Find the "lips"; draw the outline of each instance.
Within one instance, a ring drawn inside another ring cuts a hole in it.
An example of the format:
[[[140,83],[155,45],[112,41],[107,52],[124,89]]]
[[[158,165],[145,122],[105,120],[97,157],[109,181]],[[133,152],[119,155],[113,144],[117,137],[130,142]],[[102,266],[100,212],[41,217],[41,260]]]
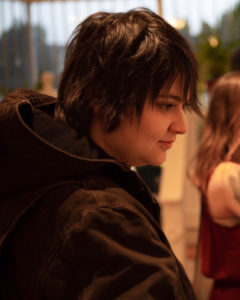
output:
[[[173,141],[159,141],[159,143],[167,149],[170,149],[171,148],[173,143],[174,143],[174,139]]]

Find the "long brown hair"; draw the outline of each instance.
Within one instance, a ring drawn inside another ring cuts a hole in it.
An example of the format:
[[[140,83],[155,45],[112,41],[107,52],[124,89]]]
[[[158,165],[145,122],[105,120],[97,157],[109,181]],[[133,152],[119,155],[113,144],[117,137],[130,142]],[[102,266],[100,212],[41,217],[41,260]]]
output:
[[[219,163],[225,160],[231,160],[240,163],[240,147],[238,147],[231,157],[227,158],[227,155],[229,151],[229,147],[234,141],[234,132],[236,132],[238,125],[238,130],[240,130],[240,71],[234,71],[226,74],[219,78],[212,91],[211,97],[202,134],[202,136],[196,158],[196,163],[194,175],[193,174],[195,184],[205,193],[206,191],[208,179],[210,174]]]

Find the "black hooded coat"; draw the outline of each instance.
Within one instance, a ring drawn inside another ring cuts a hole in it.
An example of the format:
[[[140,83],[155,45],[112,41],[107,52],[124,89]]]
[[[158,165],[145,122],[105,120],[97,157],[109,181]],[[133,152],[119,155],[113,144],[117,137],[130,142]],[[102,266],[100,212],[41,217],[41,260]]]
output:
[[[0,300],[32,300],[36,299],[67,300],[109,300],[114,299],[125,300],[172,299],[190,300],[195,298],[191,285],[181,265],[174,255],[164,234],[161,229],[159,218],[160,212],[159,205],[138,175],[127,166],[109,157],[86,137],[79,138],[74,130],[55,121],[53,116],[56,99],[30,90],[20,89],[7,95],[0,104]]]

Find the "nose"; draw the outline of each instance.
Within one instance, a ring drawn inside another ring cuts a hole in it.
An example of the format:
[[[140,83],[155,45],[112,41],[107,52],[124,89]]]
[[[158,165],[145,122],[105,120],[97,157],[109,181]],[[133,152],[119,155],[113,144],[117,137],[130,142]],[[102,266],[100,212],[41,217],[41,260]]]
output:
[[[186,119],[185,115],[182,109],[181,109],[176,116],[171,125],[170,128],[171,131],[177,134],[185,134],[187,132],[187,128]]]

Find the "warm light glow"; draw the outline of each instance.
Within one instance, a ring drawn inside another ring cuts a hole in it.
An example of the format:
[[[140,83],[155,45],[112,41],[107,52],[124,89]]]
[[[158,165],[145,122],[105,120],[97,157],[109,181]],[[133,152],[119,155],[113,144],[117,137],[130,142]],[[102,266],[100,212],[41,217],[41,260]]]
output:
[[[186,21],[183,19],[176,19],[176,21],[175,28],[179,30],[182,30],[186,25]]]
[[[208,41],[211,47],[215,48],[216,47],[219,45],[219,41],[217,37],[213,36],[210,36],[208,39]]]
[[[166,18],[169,24],[170,24],[178,30],[182,30],[186,25],[186,21],[183,19],[179,18],[175,18],[169,17],[170,18]]]

